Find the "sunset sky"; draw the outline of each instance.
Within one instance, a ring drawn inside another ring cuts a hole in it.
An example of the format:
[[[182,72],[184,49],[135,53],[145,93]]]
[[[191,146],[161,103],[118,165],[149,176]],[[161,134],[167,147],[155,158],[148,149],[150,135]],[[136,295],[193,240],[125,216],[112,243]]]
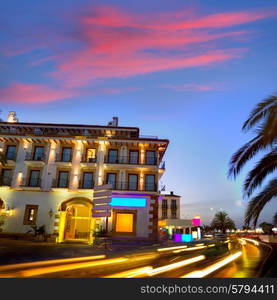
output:
[[[184,219],[200,214],[205,224],[209,223],[216,210],[225,209],[235,221],[237,225],[241,225],[247,200],[241,197],[241,187],[245,174],[255,161],[249,164],[236,182],[227,179],[228,163],[233,152],[252,136],[241,132],[242,123],[256,103],[276,91],[277,63],[277,0],[220,1],[216,0],[195,1],[167,0],[138,1],[106,0],[99,1],[85,0],[27,0],[2,1],[0,12],[1,37],[0,58],[1,77],[0,86],[1,118],[5,119],[9,111],[16,111],[21,122],[47,122],[106,125],[114,115],[119,117],[119,126],[139,126],[142,134],[156,135],[171,140],[165,159],[167,171],[162,180],[168,191],[172,190],[182,196],[182,207]],[[263,212],[260,221],[270,221],[277,210],[277,204],[270,203]]]

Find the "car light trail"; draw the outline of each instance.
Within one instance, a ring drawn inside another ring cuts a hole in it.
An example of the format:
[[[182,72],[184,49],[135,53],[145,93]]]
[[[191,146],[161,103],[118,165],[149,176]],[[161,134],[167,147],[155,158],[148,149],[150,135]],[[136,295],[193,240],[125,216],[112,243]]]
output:
[[[201,278],[206,276],[223,267],[224,266],[237,259],[242,255],[242,252],[240,251],[236,253],[231,255],[212,265],[202,270],[192,272],[185,275],[180,278]]]
[[[163,251],[168,251],[172,250],[177,249],[187,248],[188,247],[184,245],[182,246],[170,247],[164,248],[160,248],[156,250],[160,252]]]
[[[49,265],[61,264],[66,263],[71,263],[85,261],[95,260],[99,259],[103,259],[107,256],[103,255],[97,255],[95,256],[90,256],[73,258],[61,259],[50,260],[34,262],[24,263],[15,264],[2,266],[0,268],[0,272],[3,271],[11,271],[17,269],[30,268],[35,267],[39,267]]]
[[[199,246],[197,247],[192,247],[184,249],[178,250],[174,250],[173,253],[178,253],[186,251],[193,251],[205,248],[208,246]]]
[[[199,255],[201,256],[198,256],[188,259],[178,262],[160,267],[158,267],[158,268],[146,271],[147,275],[149,276],[153,276],[158,274],[176,269],[181,267],[184,266],[200,261],[205,259],[205,256],[203,255]]]
[[[207,245],[207,247],[214,247],[216,245],[214,244],[211,244]]]
[[[239,238],[239,243],[242,245],[246,245],[247,244],[244,240],[240,239]]]
[[[259,244],[259,242],[255,240],[247,238],[243,238],[242,240],[245,240],[251,242],[255,245],[258,246]]]
[[[98,261],[88,262],[70,264],[40,268],[37,268],[29,270],[21,271],[17,272],[17,274],[26,277],[36,276],[46,274],[60,272],[78,269],[85,268],[101,266],[118,263],[125,262],[130,259],[126,258],[115,258],[111,259],[107,259]]]
[[[122,272],[113,274],[111,275],[105,276],[102,278],[132,278],[136,277],[140,275],[146,275],[148,271],[152,270],[154,268],[151,266],[145,266],[147,267],[138,268]]]

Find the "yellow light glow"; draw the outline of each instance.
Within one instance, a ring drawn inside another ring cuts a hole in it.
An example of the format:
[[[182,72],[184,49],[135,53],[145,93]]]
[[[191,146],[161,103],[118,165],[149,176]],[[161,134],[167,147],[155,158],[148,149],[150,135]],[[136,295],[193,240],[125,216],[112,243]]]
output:
[[[133,219],[134,215],[133,214],[123,213],[117,213],[116,216],[116,232],[133,232]]]
[[[242,252],[240,251],[236,253],[231,255],[212,265],[202,270],[192,272],[185,275],[180,278],[202,278],[210,274],[226,265],[235,260],[239,258],[242,254]]]
[[[244,240],[240,239],[239,238],[239,243],[242,245],[246,245],[247,244]]]
[[[151,266],[145,266],[147,267],[138,268],[122,272],[113,274],[111,275],[105,276],[102,278],[133,278],[142,275],[146,275],[148,271],[150,271],[154,268]]]
[[[211,245],[207,245],[207,247],[214,247],[216,245],[214,244],[209,244]]]
[[[196,247],[192,247],[185,249],[178,250],[174,250],[173,253],[178,253],[186,251],[193,251],[201,249],[206,248],[206,246],[200,246]]]
[[[107,256],[103,255],[97,255],[95,256],[91,256],[72,258],[62,259],[58,259],[52,260],[42,261],[27,263],[22,263],[9,265],[1,266],[0,268],[0,272],[6,271],[10,271],[18,269],[29,268],[31,268],[39,266],[41,267],[42,266],[57,264],[71,263],[75,262],[88,261],[92,260],[103,259]]]
[[[184,245],[182,246],[170,247],[164,248],[160,248],[156,250],[160,252],[163,251],[170,251],[175,249],[179,249],[186,248],[188,247]]]
[[[54,266],[42,268],[37,268],[29,270],[18,272],[18,275],[20,275],[24,277],[28,277],[35,276],[52,273],[67,271],[78,269],[89,268],[105,265],[118,263],[125,262],[130,259],[126,258],[115,258],[111,259],[107,259],[98,261],[88,262],[69,264],[67,264],[58,266]]]
[[[188,265],[205,259],[205,256],[203,255],[199,255],[201,256],[198,256],[188,259],[178,262],[160,267],[158,267],[158,268],[146,271],[146,272],[148,276],[152,276],[165,272],[176,269],[180,267]]]
[[[251,242],[255,245],[258,246],[259,244],[259,242],[255,240],[247,238],[243,238],[242,240],[247,240],[245,241]]]

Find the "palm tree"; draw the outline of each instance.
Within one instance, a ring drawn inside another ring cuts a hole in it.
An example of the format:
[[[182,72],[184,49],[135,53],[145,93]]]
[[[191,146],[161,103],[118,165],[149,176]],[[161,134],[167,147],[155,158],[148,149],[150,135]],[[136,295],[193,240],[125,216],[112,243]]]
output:
[[[262,150],[267,152],[264,156],[254,167],[248,174],[244,182],[243,191],[244,197],[250,197],[257,188],[259,188],[268,176],[276,171],[277,167],[277,93],[267,98],[256,105],[243,125],[242,130],[248,132],[254,129],[255,137],[243,146],[235,153],[233,155],[230,162],[229,177],[236,178],[245,164]],[[277,196],[277,178],[272,178],[259,194],[252,198],[248,205],[245,215],[245,224],[248,225],[252,222],[255,227],[259,216],[262,210],[267,203]]]
[[[225,234],[227,229],[232,230],[230,229],[235,229],[235,224],[234,222],[228,215],[225,211],[220,211],[215,214],[214,219],[213,219],[211,224],[211,228],[219,230],[223,231],[221,232]]]
[[[276,226],[277,226],[277,212],[276,212],[273,218],[273,225]]]

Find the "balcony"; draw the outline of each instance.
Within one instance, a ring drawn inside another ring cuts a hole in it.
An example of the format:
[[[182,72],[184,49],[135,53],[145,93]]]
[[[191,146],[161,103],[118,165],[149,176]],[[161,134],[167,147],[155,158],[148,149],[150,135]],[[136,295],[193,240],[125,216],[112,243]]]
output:
[[[137,191],[144,191],[153,192],[157,192],[157,185],[155,184],[145,184],[141,189],[140,186],[134,182],[116,182],[112,183],[110,182],[106,182],[106,184],[112,184],[112,190],[120,190]]]
[[[104,160],[104,163],[109,164],[117,164],[136,165],[142,165],[153,166],[157,166],[157,158],[153,158],[149,159],[146,158],[144,162],[142,162],[140,158],[133,158],[129,156],[116,156],[118,157],[112,156],[106,156]]]
[[[44,154],[39,154],[35,155],[37,154],[26,153],[25,158],[25,163],[29,165],[39,166],[43,166],[45,164],[46,160],[46,155]]]
[[[0,186],[11,186],[12,182],[12,176],[1,176],[0,179]]]
[[[58,181],[58,179],[53,179],[52,184],[52,188],[63,188],[67,189],[69,186],[69,179],[61,179],[61,177]]]
[[[92,164],[97,162],[97,157],[91,158],[84,156],[81,158],[81,162],[79,163],[84,164]]]
[[[94,187],[94,182],[91,180],[81,180],[79,181],[79,185],[78,189],[93,189]]]
[[[29,189],[38,188],[40,189],[41,187],[41,179],[39,178],[30,178],[28,181],[25,179],[22,180],[23,183],[20,186],[20,187]]]

